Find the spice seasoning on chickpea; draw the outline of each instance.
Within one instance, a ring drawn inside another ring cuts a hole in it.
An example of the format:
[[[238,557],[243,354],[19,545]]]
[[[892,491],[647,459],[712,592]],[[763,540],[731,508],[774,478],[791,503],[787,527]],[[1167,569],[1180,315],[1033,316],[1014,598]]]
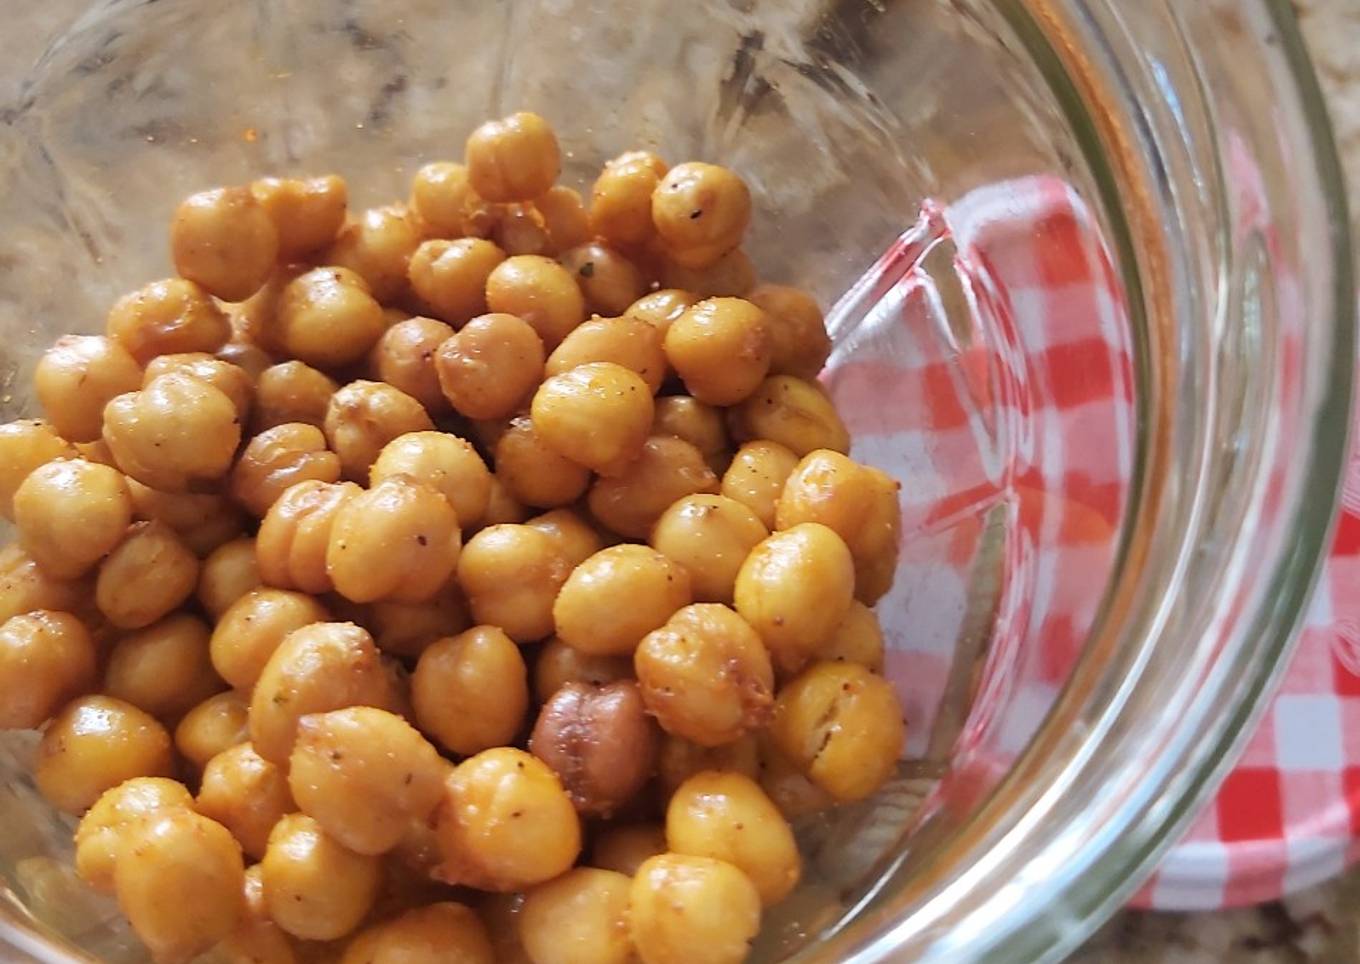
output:
[[[529,701],[526,665],[515,642],[497,627],[482,625],[432,643],[421,654],[412,678],[412,698],[416,724],[447,750],[465,756],[512,742],[524,721]]]
[[[399,436],[384,446],[370,469],[370,483],[375,485],[390,477],[402,475],[428,486],[443,494],[455,510],[460,525],[466,528],[477,525],[482,519],[490,499],[491,475],[484,462],[470,443],[453,435],[436,431],[418,431]]]
[[[138,362],[120,342],[112,338],[92,335],[67,335],[60,338],[39,360],[34,373],[34,391],[52,425],[61,436],[73,442],[88,442],[100,438],[104,406],[115,396],[138,389],[142,384],[142,373]]]
[[[530,412],[538,435],[555,451],[603,475],[618,475],[641,454],[654,413],[654,405],[649,388],[637,373],[612,362],[596,362],[583,365],[547,379],[534,394]]]
[[[323,265],[345,268],[362,278],[373,298],[385,304],[396,300],[408,290],[408,264],[422,240],[414,218],[402,205],[394,205],[365,211],[345,225],[331,245],[318,260]]]
[[[502,119],[485,122],[469,136],[465,150],[469,183],[479,196],[493,202],[530,201],[545,193],[557,178],[561,167],[558,144],[552,129],[541,116],[527,112],[518,112]]]
[[[95,642],[81,621],[68,613],[36,610],[12,617],[0,625],[0,689],[6,696],[0,703],[0,729],[36,729],[45,722],[67,701],[90,687],[95,681],[97,656]]]
[[[586,319],[586,304],[584,295],[570,272],[559,263],[547,257],[535,255],[511,256],[498,264],[486,279],[485,288],[486,303],[490,312],[516,315],[532,327],[548,350],[555,350],[562,340]]]
[[[180,276],[199,285],[223,301],[240,302],[254,294],[269,278],[279,253],[278,233],[269,214],[247,187],[227,187],[202,192],[186,198],[176,211],[171,228],[171,250],[176,269]]]
[[[157,355],[181,352],[215,352],[231,337],[231,324],[209,293],[190,280],[174,278],[155,282],[125,296],[114,304],[107,318],[106,335],[119,344],[140,364],[145,364]]]
[[[591,242],[567,250],[559,256],[559,261],[575,280],[585,298],[587,307],[591,312],[607,317],[620,316],[647,291],[647,282],[638,266],[621,253],[601,243]]]
[[[443,392],[455,411],[471,419],[497,419],[512,416],[531,395],[541,379],[545,357],[542,342],[531,326],[513,314],[493,313],[476,317],[440,346],[436,355],[436,371]]]
[[[639,456],[617,476],[599,479],[592,487],[587,502],[593,517],[608,529],[628,538],[645,539],[668,507],[677,500],[695,493],[715,493],[718,487],[718,480],[697,448],[680,438],[669,436],[655,436],[647,439]]]

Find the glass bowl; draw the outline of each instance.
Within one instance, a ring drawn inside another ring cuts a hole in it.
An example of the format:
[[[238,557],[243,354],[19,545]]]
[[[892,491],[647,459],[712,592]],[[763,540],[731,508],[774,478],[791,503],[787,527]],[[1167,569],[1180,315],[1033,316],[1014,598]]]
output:
[[[455,156],[478,121],[522,108],[545,114],[562,137],[565,183],[584,189],[603,160],[634,146],[732,165],[751,183],[757,211],[748,248],[764,277],[809,287],[829,306],[835,349],[824,380],[856,438],[854,454],[900,476],[905,525],[895,587],[879,606],[911,735],[899,777],[872,801],[799,826],[809,878],[795,896],[769,914],[753,959],[807,961],[1057,959],[1124,901],[1225,770],[1280,667],[1329,530],[1345,446],[1353,357],[1348,222],[1331,137],[1310,69],[1284,0],[867,0],[634,0],[257,0],[113,0],[96,4],[44,54],[0,134],[0,311],[6,419],[30,412],[31,362],[59,332],[97,331],[117,295],[170,272],[165,229],[176,200],[194,190],[262,175],[336,171],[349,177],[355,209],[401,197],[420,163]],[[71,822],[45,807],[26,775],[34,734],[8,734],[0,744],[0,860],[6,941],[40,960],[140,960],[112,902],[88,893],[68,870]]]

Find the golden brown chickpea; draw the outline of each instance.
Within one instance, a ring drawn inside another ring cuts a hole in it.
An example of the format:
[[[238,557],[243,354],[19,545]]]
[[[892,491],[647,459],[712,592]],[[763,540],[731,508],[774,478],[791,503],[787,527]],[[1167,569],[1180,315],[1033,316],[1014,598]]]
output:
[[[527,892],[519,923],[520,937],[531,960],[538,964],[628,964],[634,960],[627,920],[630,880],[625,874],[593,868],[575,868],[557,879],[538,886]]]
[[[116,463],[111,452],[101,438],[92,442],[84,443],[75,443],[73,447],[77,457],[101,464],[116,468]]]
[[[654,722],[648,717],[635,681],[621,680],[598,687],[587,683],[567,683],[552,695],[540,712],[528,744],[530,751],[556,772],[577,810],[584,814],[607,817],[632,800],[642,789],[655,770],[660,735]]]
[[[110,696],[83,696],[67,704],[46,728],[39,746],[35,772],[36,784],[45,798],[60,810],[79,815],[92,805],[103,792],[137,776],[168,776],[174,771],[170,737],[164,727],[151,716],[132,705]]]
[[[802,769],[776,748],[767,730],[762,735],[760,741],[760,771],[759,778],[762,788],[783,815],[790,820],[824,812],[835,806],[837,801],[808,777]]]
[[[357,380],[343,387],[331,397],[324,424],[325,436],[332,450],[339,456],[345,478],[356,480],[368,480],[371,466],[385,445],[405,433],[433,430],[433,422],[418,401],[395,388],[380,382]]]
[[[275,359],[263,348],[251,342],[242,340],[232,340],[223,345],[215,354],[216,359],[236,366],[246,373],[252,383],[268,368],[275,364]]]
[[[12,521],[14,517],[13,508],[14,494],[29,473],[40,466],[59,458],[71,458],[77,455],[75,448],[62,438],[44,421],[26,419],[0,425],[0,515]]]
[[[142,388],[150,384],[155,378],[173,371],[179,371],[193,376],[217,388],[231,400],[242,422],[247,420],[253,399],[254,387],[249,375],[243,370],[210,354],[198,352],[187,352],[159,356],[148,363],[143,375]]]
[[[543,345],[533,328],[521,319],[509,314],[487,314],[474,319],[441,345],[436,356],[436,368],[443,393],[457,412],[471,419],[495,419],[513,415],[531,394],[542,376],[544,361]]]
[[[260,918],[248,913],[246,918],[237,928],[217,945],[214,951],[225,959],[225,964],[298,964],[301,959],[290,938],[283,930],[266,917]]]
[[[0,621],[7,621],[18,615],[42,609],[88,616],[93,611],[92,586],[89,579],[70,580],[58,578],[45,570],[17,544],[12,543],[0,548]]]
[[[825,364],[831,348],[822,312],[814,299],[807,292],[788,286],[764,283],[750,290],[745,297],[766,312],[772,346],[771,373],[789,375],[808,380],[815,378]]]
[[[253,689],[250,711],[251,738],[257,754],[278,766],[286,766],[296,738],[298,720],[303,716],[356,705],[387,707],[391,702],[393,687],[369,633],[352,623],[314,623],[289,633],[270,657]]]
[[[107,695],[125,701],[159,718],[174,718],[225,687],[212,667],[208,650],[210,627],[194,616],[179,612],[146,628],[120,638],[111,652],[105,670],[103,689]]]
[[[218,619],[240,598],[262,585],[258,569],[255,540],[247,536],[227,542],[216,548],[204,559],[200,571],[196,596],[206,612],[214,619]]]
[[[114,869],[135,825],[149,817],[171,810],[193,808],[193,798],[183,784],[164,777],[140,777],[128,780],[103,793],[80,821],[75,834],[75,870],[82,880],[99,892],[110,893],[114,890]]]
[[[684,440],[697,448],[714,472],[722,472],[731,457],[726,429],[720,411],[687,395],[677,395],[657,399],[651,435],[671,435]]]
[[[375,926],[357,936],[350,944],[340,964],[490,964],[498,962],[488,931],[474,911],[462,904],[445,901],[410,909],[394,919]]]
[[[119,905],[137,935],[158,961],[174,962],[192,959],[234,932],[244,915],[244,868],[240,847],[223,826],[186,808],[175,808],[161,811],[136,827],[134,838],[128,841],[114,869],[114,883]]]
[[[541,650],[534,665],[534,695],[538,701],[546,703],[556,693],[568,684],[577,683],[598,687],[620,680],[631,679],[633,674],[632,660],[624,656],[594,655],[575,650],[554,636]]]
[[[410,283],[418,297],[431,308],[436,317],[458,326],[487,311],[486,287],[488,279],[495,268],[505,260],[507,254],[493,242],[478,238],[462,238],[455,240],[436,239],[423,242],[411,257],[409,268]]]
[[[343,267],[329,266],[314,269],[298,275],[284,286],[278,302],[275,336],[284,353],[307,364],[323,368],[337,368],[360,360],[371,350],[385,330],[382,309],[360,274]]]
[[[664,828],[658,823],[640,823],[628,824],[614,823],[604,828],[594,839],[591,864],[600,868],[615,871],[631,878],[647,859],[667,852]]]
[[[588,503],[592,516],[607,528],[629,538],[646,539],[666,509],[680,498],[697,493],[716,493],[718,480],[696,447],[674,436],[653,436],[645,442],[641,455],[618,476],[599,479],[591,488]]]
[[[269,659],[289,633],[313,623],[323,622],[329,617],[325,607],[308,595],[276,589],[259,588],[248,592],[229,607],[220,617],[209,643],[210,657],[215,670],[230,684],[248,692],[255,684]]]
[[[787,479],[798,463],[798,458],[792,451],[776,442],[756,441],[743,444],[734,457],[721,482],[721,494],[747,506],[769,530],[774,528],[776,519],[776,505]]]
[[[731,412],[729,426],[735,438],[740,441],[756,439],[775,442],[787,448],[800,458],[820,448],[843,453],[849,449],[849,434],[828,397],[813,383],[789,376],[777,375],[766,379],[754,393]]]
[[[110,401],[106,408],[103,437],[121,470],[147,486],[167,492],[181,492],[203,487],[221,478],[229,469],[241,436],[241,421],[233,401],[219,389],[185,372],[175,371],[157,377],[140,391],[123,394]]]
[[[37,610],[12,617],[0,626],[0,729],[33,729],[45,722],[68,701],[91,687],[96,679],[96,644],[81,621],[68,613]]]
[[[689,574],[683,568],[649,547],[622,543],[602,550],[578,565],[563,586],[553,607],[554,624],[562,641],[584,653],[596,655],[629,655],[647,633],[662,626],[679,610],[692,600]]]
[[[579,514],[572,509],[558,508],[528,520],[525,524],[548,534],[554,538],[573,568],[604,547],[600,534]]]
[[[643,964],[690,964],[696,948],[702,948],[706,964],[739,964],[747,958],[750,944],[760,927],[761,901],[756,887],[739,869],[721,860],[667,853],[645,861],[630,884],[628,915],[631,939]]]
[[[481,529],[465,546],[458,563],[458,581],[466,594],[473,617],[477,623],[499,626],[514,640],[521,643],[542,639],[553,633],[553,603],[571,571],[570,564],[556,540],[540,530],[523,525],[500,524]]]
[[[370,605],[367,614],[367,624],[379,648],[388,654],[404,658],[417,658],[436,640],[459,634],[469,627],[469,617],[467,604],[456,584],[450,582],[431,599],[420,603],[380,602]]]
[[[286,423],[267,430],[254,437],[243,450],[229,478],[228,487],[233,498],[257,518],[263,518],[282,493],[294,484],[308,480],[330,483],[338,481],[341,471],[340,458],[327,448],[325,434],[315,426],[302,423]]]
[[[280,424],[298,422],[322,427],[331,396],[339,389],[338,384],[321,372],[299,361],[290,361],[268,367],[257,379],[254,425],[255,432],[261,432]]]
[[[408,288],[407,274],[409,262],[421,242],[421,235],[413,217],[403,206],[395,205],[368,210],[345,225],[331,246],[319,260],[323,263],[347,268],[362,277],[373,297],[384,304],[398,299]]]
[[[854,569],[852,557],[843,540],[832,529],[817,523],[804,523],[771,535],[754,548],[741,567],[735,585],[735,609],[758,632],[778,667],[787,672],[795,672],[830,639],[848,612],[854,591]]]
[[[550,239],[546,223],[542,215],[532,203],[513,203],[496,206],[496,213],[490,237],[508,256],[539,255],[548,247]]]
[[[250,190],[273,224],[277,234],[279,259],[290,260],[315,252],[332,242],[344,223],[348,201],[347,183],[339,176],[329,175],[309,178],[262,178],[251,183]]]
[[[416,724],[446,749],[463,757],[512,741],[523,722],[528,706],[527,668],[517,646],[504,632],[493,626],[477,626],[458,635],[441,639],[424,649],[411,681]]]
[[[545,380],[533,397],[531,415],[538,434],[552,449],[604,475],[618,475],[641,455],[654,412],[653,400],[648,386],[637,373],[611,362],[597,362],[578,367]]]
[[[905,741],[906,727],[900,703],[890,682],[855,663],[818,662],[808,667],[780,691],[770,729],[771,742],[819,786],[841,802],[864,799],[882,786],[893,773]]]
[[[700,302],[685,311],[666,331],[664,346],[668,361],[685,383],[688,393],[706,404],[722,406],[734,405],[751,396],[760,386],[768,371],[770,355],[767,325],[763,311],[740,298],[712,298]]]
[[[526,505],[541,508],[564,506],[576,501],[588,488],[591,476],[587,468],[565,457],[546,445],[536,431],[531,418],[514,418],[494,449],[497,476],[514,498]]]
[[[699,295],[689,291],[671,288],[664,288],[642,296],[628,307],[624,314],[628,317],[637,318],[655,327],[663,339],[671,324],[683,314],[685,310],[702,300]]]
[[[667,797],[673,796],[680,786],[696,774],[706,771],[738,773],[754,780],[759,774],[761,766],[759,742],[753,733],[746,733],[733,742],[714,747],[704,747],[678,736],[667,734],[662,742],[658,763],[658,776]]]
[[[95,589],[95,600],[99,609],[113,626],[123,629],[139,629],[149,625],[176,609],[191,596],[198,581],[199,561],[166,524],[154,521],[134,523],[125,538],[100,564]]]
[[[487,278],[485,288],[486,304],[491,312],[514,314],[532,327],[549,350],[555,349],[569,333],[586,319],[586,300],[570,271],[549,258],[535,255],[520,255],[507,258],[495,267]]]
[[[338,593],[353,602],[364,603],[382,600],[415,603],[431,599],[454,573],[461,545],[461,535],[455,510],[437,490],[404,476],[393,476],[343,504],[336,513],[327,550],[326,566]]]
[[[435,354],[440,345],[454,334],[453,328],[443,322],[424,317],[412,317],[393,324],[380,338],[370,353],[369,366],[374,377],[395,387],[419,401],[429,412],[436,413],[447,410],[449,405],[441,390],[435,364]]]
[[[517,501],[499,480],[492,476],[491,491],[486,512],[481,521],[483,528],[505,524],[514,524],[523,522],[529,515],[527,508]]]
[[[205,764],[200,788],[195,807],[202,814],[221,823],[232,833],[247,854],[257,860],[264,857],[272,829],[284,817],[296,809],[285,772],[259,756],[249,742],[241,742],[218,753]]]
[[[885,659],[885,639],[877,617],[873,610],[859,600],[855,600],[828,642],[817,651],[816,656],[819,660],[856,663],[878,674],[883,671]]]
[[[647,707],[666,731],[707,747],[733,742],[750,730],[765,724],[773,701],[773,674],[770,657],[756,632],[736,613],[721,604],[694,604],[676,613],[666,625],[643,638],[634,657],[634,666]]]
[[[428,236],[447,238],[459,237],[466,234],[466,221],[469,213],[485,203],[471,188],[466,167],[460,164],[449,162],[432,162],[421,167],[413,177],[410,200],[411,209],[419,219]]]
[[[738,868],[754,883],[765,907],[776,904],[790,893],[801,877],[801,862],[790,825],[752,777],[732,772],[704,771],[690,778],[676,791],[667,808],[666,837],[670,852],[723,860]]]
[[[326,834],[317,821],[303,814],[291,814],[278,821],[269,836],[268,847],[262,862],[264,893],[270,917],[285,931],[304,940],[327,941],[345,937],[361,923],[376,899],[381,881],[380,858],[354,853]]]
[[[142,383],[142,373],[136,359],[116,340],[101,336],[64,335],[39,360],[33,375],[34,391],[48,418],[61,436],[73,442],[88,442],[100,438],[104,406],[117,395],[136,390]]]
[[[744,297],[755,287],[756,273],[751,259],[738,247],[730,251],[708,266],[693,268],[668,260],[664,263],[661,273],[661,284],[668,289],[678,289],[693,292],[702,298],[729,297]]]
[[[485,513],[490,494],[491,474],[473,446],[464,439],[438,431],[425,431],[405,434],[394,439],[384,447],[373,464],[370,473],[371,484],[375,486],[393,476],[404,475],[441,493],[455,509],[460,526],[469,527],[478,524]]]
[[[279,254],[279,237],[269,214],[247,187],[227,187],[202,192],[189,196],[178,207],[171,225],[171,250],[177,273],[225,301],[240,302],[251,296],[268,280]]]
[[[484,751],[460,763],[447,778],[435,825],[442,861],[434,876],[447,883],[464,884],[495,892],[510,892],[549,880],[570,869],[581,849],[579,818],[553,770],[536,758],[518,749],[503,747]]]
[[[179,722],[174,733],[174,742],[179,753],[195,767],[201,769],[217,755],[248,740],[248,698],[236,690],[228,690],[210,697],[188,711]]]
[[[28,474],[14,494],[14,520],[20,545],[50,576],[60,579],[73,579],[83,574],[123,539],[132,516],[131,498],[122,474],[113,468],[79,459],[59,459],[40,466]]]
[[[578,192],[566,186],[554,186],[534,201],[535,206],[543,217],[548,234],[548,242],[544,252],[554,256],[588,241],[591,236],[586,209]]]
[[[465,148],[469,182],[479,196],[493,202],[529,201],[542,195],[552,186],[560,170],[560,156],[557,140],[552,129],[541,116],[527,112],[518,112],[504,118],[484,123],[469,136]]]
[[[300,718],[297,739],[289,759],[288,782],[295,802],[334,840],[358,854],[383,854],[397,845],[410,821],[426,819],[441,797],[445,766],[434,747],[402,718],[384,710],[366,706],[355,706]]]
[[[667,364],[659,333],[647,322],[625,316],[618,318],[595,318],[580,325],[567,336],[548,358],[545,368],[546,375],[554,376],[591,362],[614,362],[639,374],[654,394],[659,390],[666,374]]]
[[[712,248],[719,255],[738,246],[750,221],[751,203],[749,190],[740,177],[727,168],[700,162],[688,162],[671,168],[654,192],[651,201],[651,213],[657,232],[668,247],[674,249]]]
[[[184,352],[214,352],[229,340],[232,329],[227,318],[210,295],[191,281],[175,278],[152,283],[120,299],[111,309],[107,319],[106,334],[131,354],[138,364],[145,364],[157,355]]]
[[[638,267],[624,255],[605,245],[591,241],[568,250],[560,254],[559,261],[574,279],[580,288],[590,312],[607,317],[620,316],[647,291],[647,283]]]
[[[608,161],[592,189],[589,223],[594,234],[611,244],[624,246],[645,244],[655,233],[651,213],[651,196],[669,168],[655,153],[634,150]]]

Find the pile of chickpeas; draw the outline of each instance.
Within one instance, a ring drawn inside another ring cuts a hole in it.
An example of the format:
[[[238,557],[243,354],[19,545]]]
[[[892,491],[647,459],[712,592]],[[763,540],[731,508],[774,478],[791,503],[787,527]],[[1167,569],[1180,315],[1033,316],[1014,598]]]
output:
[[[760,282],[740,245],[752,213],[748,187],[730,169],[631,151],[606,164],[587,201],[560,185],[558,141],[542,117],[522,112],[476,129],[461,163],[432,162],[415,175],[408,202],[351,214],[341,178],[269,179],[197,193],[178,206],[169,237],[177,276],[147,285],[112,306],[104,335],[62,336],[37,364],[33,385],[45,417],[0,426],[0,508],[18,535],[0,554],[0,728],[42,730],[34,781],[53,806],[76,817],[75,870],[94,889],[112,894],[157,962],[175,964],[210,950],[237,962],[532,962],[536,964],[723,964],[744,960],[763,913],[796,887],[803,869],[790,820],[869,796],[891,776],[905,740],[902,709],[882,673],[885,643],[872,606],[890,587],[901,529],[895,480],[847,457],[849,435],[816,377],[831,348],[816,301],[798,289]]]

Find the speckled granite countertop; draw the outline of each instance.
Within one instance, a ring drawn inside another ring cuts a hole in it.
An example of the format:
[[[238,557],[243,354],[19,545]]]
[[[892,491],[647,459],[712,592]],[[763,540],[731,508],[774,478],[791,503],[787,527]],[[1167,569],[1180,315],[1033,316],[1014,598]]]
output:
[[[1072,960],[1088,964],[1111,962],[1170,962],[1192,964],[1226,961],[1244,964],[1273,964],[1277,962],[1351,962],[1360,960],[1360,873],[1359,869],[1345,877],[1283,901],[1255,908],[1212,913],[1183,914],[1124,912],[1109,924]],[[1351,195],[1353,222],[1360,226],[1360,42],[1360,3],[1355,0],[1294,0],[1333,116]],[[7,26],[0,33],[0,111],[14,97],[22,75],[53,34],[88,4],[90,0],[9,0]],[[13,961],[12,952],[0,949],[4,961]]]

